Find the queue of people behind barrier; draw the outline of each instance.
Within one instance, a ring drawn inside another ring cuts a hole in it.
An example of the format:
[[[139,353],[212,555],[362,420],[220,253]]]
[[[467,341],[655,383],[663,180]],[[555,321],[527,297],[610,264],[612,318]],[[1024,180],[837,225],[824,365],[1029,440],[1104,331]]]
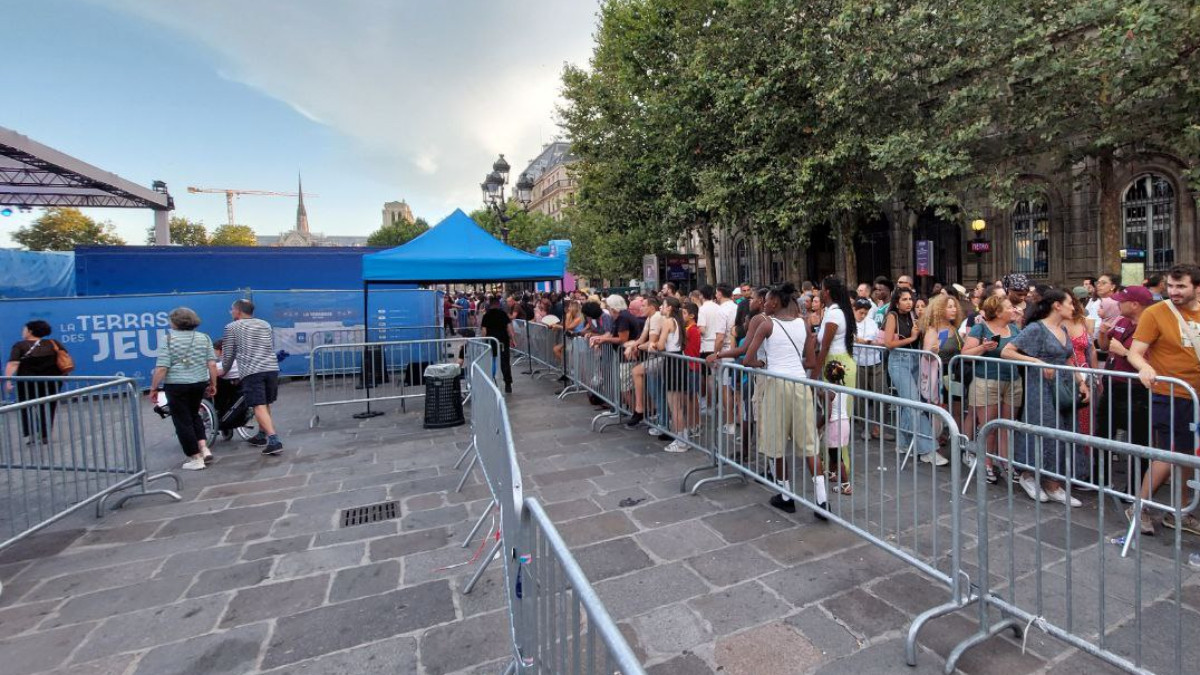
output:
[[[1115,438],[1139,445],[1184,453],[1197,451],[1194,392],[1200,389],[1200,331],[1200,267],[1179,264],[1163,275],[1123,289],[1114,275],[1105,274],[1068,290],[1033,284],[1023,274],[1011,274],[992,284],[980,282],[969,292],[959,284],[937,285],[928,297],[920,296],[908,276],[857,285],[853,299],[841,279],[831,278],[796,289],[788,283],[771,289],[721,284],[682,294],[670,283],[656,294],[598,297],[584,293],[508,299],[510,315],[537,320],[578,302],[580,320],[549,327],[585,337],[591,350],[610,349],[621,364],[612,378],[619,402],[590,397],[600,410],[615,406],[632,413],[623,423],[630,428],[644,427],[673,453],[709,445],[696,440],[707,432],[700,420],[721,411],[722,429],[746,453],[750,426],[782,423],[765,397],[756,408],[752,384],[739,388],[745,402],[712,394],[734,383],[718,381],[718,364],[738,362],[771,372],[769,353],[775,351],[777,367],[798,376],[939,405],[949,411],[967,438],[992,419],[1014,419],[1042,427]],[[988,447],[981,470],[990,485],[1010,481],[1032,500],[1079,507],[1079,491],[1100,482],[1112,487],[1120,467],[1091,449],[1003,433],[979,440]],[[813,401],[789,392],[794,406],[804,406],[783,422],[802,421],[792,433],[773,434],[793,442],[839,448],[844,418],[855,420],[854,432],[890,442],[937,467],[949,463],[942,450],[950,432],[927,415],[903,406],[894,425],[866,419],[861,401]],[[1147,501],[1172,477],[1172,465],[1157,461],[1146,467],[1125,467],[1126,492]],[[810,466],[818,503],[827,504],[828,487],[849,493],[853,489],[842,452],[829,456],[830,473],[819,460]],[[1163,512],[1161,525],[1200,536],[1200,523],[1190,509]],[[1154,535],[1160,523],[1148,508],[1139,512],[1131,504],[1126,513],[1144,535]],[[554,357],[564,366],[569,342],[558,339]],[[778,466],[771,477],[780,484],[793,478]],[[795,508],[778,494],[771,501],[778,508]],[[677,355],[681,360],[658,364],[655,355]],[[820,426],[822,439],[807,437]]]

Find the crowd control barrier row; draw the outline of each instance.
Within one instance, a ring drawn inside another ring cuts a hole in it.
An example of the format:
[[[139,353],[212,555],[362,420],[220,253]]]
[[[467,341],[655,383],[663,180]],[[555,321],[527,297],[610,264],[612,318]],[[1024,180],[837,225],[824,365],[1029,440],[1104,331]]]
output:
[[[313,414],[310,420],[310,428],[320,424],[318,408],[331,406],[364,405],[365,411],[354,414],[355,418],[370,418],[384,413],[378,410],[371,410],[371,403],[400,400],[402,409],[406,409],[406,401],[424,396],[423,375],[425,368],[434,364],[458,362],[468,342],[486,340],[482,338],[450,338],[330,344],[315,346],[311,353],[309,376]]]
[[[494,503],[485,515],[499,524],[486,534],[483,542],[494,541],[463,591],[468,594],[496,555],[502,563],[506,598],[509,611],[512,659],[504,673],[621,673],[625,675],[643,675],[643,669],[553,524],[536,499],[523,497],[521,478],[504,399],[482,361],[471,365],[470,374],[473,443]]]
[[[1026,459],[1031,451],[1025,442],[1014,446],[1015,455],[1008,450],[1012,442],[1004,431],[986,436],[976,433],[994,420],[1016,420],[1045,428],[1077,433],[1090,438],[1124,441],[1131,447],[1154,448],[1173,447],[1178,452],[1194,453],[1200,446],[1196,438],[1200,422],[1200,397],[1185,381],[1169,377],[1157,378],[1155,393],[1143,386],[1135,373],[1057,365],[1035,364],[983,357],[959,356],[950,361],[949,374],[967,382],[963,397],[954,401],[962,410],[963,428],[971,442],[984,444],[983,465],[973,463],[962,492],[969,490],[971,478],[978,471],[997,481],[1006,475],[1015,480],[1009,461]],[[1154,495],[1140,496],[1146,468],[1135,452],[1114,453],[1103,449],[1102,444],[1090,442],[1071,446],[1070,450],[1045,459],[1073,484],[1093,492],[1101,490],[1120,511],[1139,499],[1146,508],[1162,514],[1174,508]],[[1181,508],[1185,514],[1194,514],[1200,502],[1200,491],[1193,489]],[[1132,544],[1136,522],[1130,519],[1121,553],[1127,555]],[[1180,481],[1196,487],[1200,473],[1190,473]]]
[[[1058,503],[1029,502],[1008,482],[999,500],[990,493],[982,471],[974,476],[980,544],[963,559],[971,562],[979,598],[979,631],[958,645],[947,659],[946,672],[950,673],[964,652],[1009,629],[1016,633],[1041,632],[1128,671],[1138,673],[1195,673],[1195,661],[1183,651],[1193,648],[1200,622],[1194,612],[1184,610],[1184,580],[1200,576],[1189,570],[1181,526],[1169,533],[1167,546],[1135,529],[1128,542],[1134,545],[1130,558],[1120,557],[1113,534],[1125,531],[1125,517],[1120,511],[1103,508],[1107,497],[1122,501],[1130,498],[1123,491],[1054,469],[1053,458],[1090,448],[1129,462],[1140,479],[1144,462],[1169,467],[1172,487],[1168,500],[1156,503],[1133,497],[1133,509],[1153,506],[1178,523],[1184,518],[1190,503],[1183,493],[1184,479],[1200,470],[1200,459],[1190,453],[1170,452],[1112,439],[1005,419],[992,419],[980,427],[974,449],[977,467],[987,460],[1012,463],[1014,471],[1030,474],[1036,483],[1057,482],[1071,496],[1095,490],[1099,509],[1074,508]],[[1029,452],[1024,457],[1016,450],[1023,444]]]
[[[131,378],[83,377],[0,377],[4,400],[0,404],[0,510],[0,550],[77,511],[94,504],[97,518],[103,516],[107,499],[133,487],[139,490],[121,495],[114,505],[116,509],[132,498],[162,494],[178,502],[181,498],[176,491],[150,488],[150,483],[162,479],[173,480],[178,491],[179,479],[169,472],[150,475],[146,466],[138,384]]]

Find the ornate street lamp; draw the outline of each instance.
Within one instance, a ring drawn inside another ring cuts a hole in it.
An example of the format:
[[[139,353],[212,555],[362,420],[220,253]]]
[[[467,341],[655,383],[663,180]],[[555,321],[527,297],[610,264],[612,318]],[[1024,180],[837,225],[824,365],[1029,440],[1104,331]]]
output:
[[[512,218],[507,215],[505,207],[506,203],[504,188],[508,181],[511,167],[502,153],[492,166],[492,170],[480,185],[484,205],[495,212],[501,224],[501,235],[503,243],[508,244],[509,231],[507,224]],[[522,210],[527,211],[532,199],[533,181],[526,173],[522,173],[515,184],[515,198],[522,206]]]

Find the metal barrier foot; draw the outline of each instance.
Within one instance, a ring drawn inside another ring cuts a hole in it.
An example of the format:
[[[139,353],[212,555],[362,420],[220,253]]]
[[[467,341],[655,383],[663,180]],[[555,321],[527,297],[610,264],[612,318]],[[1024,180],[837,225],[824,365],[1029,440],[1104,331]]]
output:
[[[467,480],[479,459],[478,451],[476,452],[465,470],[455,490],[456,493],[461,492]]]
[[[181,481],[175,474],[166,472],[145,477],[141,482],[128,487],[140,486],[142,491],[122,495],[112,506],[113,511],[122,508],[126,502],[132,499],[155,495],[166,495],[174,501],[182,501],[182,496],[177,493],[181,488]],[[165,478],[169,478],[175,483],[175,490],[160,489],[152,490],[146,489],[149,483]],[[102,518],[104,513],[104,507],[109,497],[119,493],[120,491],[104,495],[97,502],[97,518]]]
[[[316,428],[320,424],[320,419],[319,415],[315,415],[310,419],[309,426],[310,429]]]
[[[1019,621],[1010,618],[1001,620],[987,629],[973,635],[957,645],[948,656],[944,669],[945,675],[951,675],[955,670],[957,662],[967,650],[978,645],[1008,629],[1013,629],[1019,639],[1023,631],[1023,626]],[[908,665],[915,665],[915,658]]]
[[[474,575],[464,587],[462,593],[465,595],[470,594],[475,585],[485,572],[493,559],[497,554],[501,548],[502,540],[498,539],[489,550]]]
[[[564,400],[567,396],[586,393],[586,391],[581,385],[573,384],[564,388],[556,397],[560,400]]]
[[[351,416],[355,419],[368,419],[384,415],[385,413],[381,411],[376,410],[374,411],[370,410],[366,410],[366,411],[355,414]],[[403,400],[402,403],[403,406]]]
[[[708,484],[727,480],[736,479],[740,480],[743,484],[747,482],[746,476],[740,472],[735,472],[731,474],[726,474],[724,470],[724,463],[718,462],[717,469],[717,475],[698,480],[692,488],[689,494],[696,495],[701,487]],[[687,477],[685,475],[685,486]]]
[[[496,503],[493,501],[484,511],[479,519],[467,535],[462,544],[462,548],[467,548],[472,540],[487,518],[496,507]]]
[[[463,452],[455,463],[452,468],[454,469],[458,469],[466,458],[475,448],[475,440],[473,436],[471,441],[468,446]]]
[[[599,414],[594,417],[591,423],[591,430],[598,433],[602,432],[608,426],[619,423],[620,419],[620,413],[613,411],[607,411]],[[598,422],[603,422],[598,427],[597,424]]]
[[[967,606],[971,601],[960,603],[956,601],[934,607],[918,615],[910,626],[905,646],[907,664],[912,667],[917,666],[917,640],[919,632],[926,622],[948,614]]]

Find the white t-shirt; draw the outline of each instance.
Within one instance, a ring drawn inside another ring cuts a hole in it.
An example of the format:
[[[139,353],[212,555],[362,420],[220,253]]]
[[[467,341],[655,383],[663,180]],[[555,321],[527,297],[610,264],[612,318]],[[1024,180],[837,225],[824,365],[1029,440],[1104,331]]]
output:
[[[721,311],[725,321],[725,326],[723,330],[718,331],[725,335],[724,345],[722,349],[729,349],[734,347],[734,336],[736,323],[737,307],[737,303],[731,300],[718,305]]]
[[[869,348],[862,345],[855,345],[854,358],[857,365],[862,366],[873,366],[882,363],[882,350]],[[873,344],[878,344],[881,332],[872,318],[868,317],[860,322],[856,322],[857,338],[865,340]]]
[[[716,333],[723,332],[725,320],[720,308],[714,301],[707,300],[699,307],[697,318],[697,325],[701,332],[700,351],[703,353],[714,352]]]
[[[835,324],[835,334],[829,349],[829,354],[834,355],[847,353],[845,342],[847,327],[847,323],[845,314],[836,303],[830,305],[826,310],[820,327],[818,331],[818,346],[824,343],[825,332],[830,324]]]
[[[1090,320],[1093,327],[1092,340],[1098,339],[1101,322],[1100,311],[1102,301],[1099,297],[1090,299],[1086,304],[1085,309],[1086,318]]]

